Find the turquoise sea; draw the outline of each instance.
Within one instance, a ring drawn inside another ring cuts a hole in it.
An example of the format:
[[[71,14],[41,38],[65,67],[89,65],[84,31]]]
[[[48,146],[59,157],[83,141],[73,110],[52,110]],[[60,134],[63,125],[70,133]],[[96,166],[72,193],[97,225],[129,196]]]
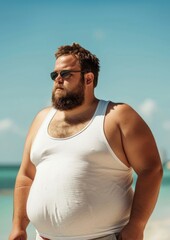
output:
[[[159,198],[155,209],[150,220],[149,221],[145,233],[145,240],[170,240],[170,170],[164,168],[164,175],[161,187]],[[15,180],[19,167],[20,166],[0,166],[0,240],[7,240],[12,226],[13,202],[13,191]],[[28,240],[35,240],[35,230],[31,224],[28,229]]]

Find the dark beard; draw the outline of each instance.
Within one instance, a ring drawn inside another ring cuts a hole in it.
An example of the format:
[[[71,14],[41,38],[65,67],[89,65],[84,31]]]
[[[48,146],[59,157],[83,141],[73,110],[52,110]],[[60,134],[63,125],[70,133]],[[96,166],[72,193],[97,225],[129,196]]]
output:
[[[83,83],[80,83],[76,92],[71,92],[66,94],[68,95],[58,98],[55,97],[55,92],[52,93],[52,103],[53,107],[57,109],[58,110],[64,111],[65,110],[71,110],[81,105],[84,101],[84,87]]]

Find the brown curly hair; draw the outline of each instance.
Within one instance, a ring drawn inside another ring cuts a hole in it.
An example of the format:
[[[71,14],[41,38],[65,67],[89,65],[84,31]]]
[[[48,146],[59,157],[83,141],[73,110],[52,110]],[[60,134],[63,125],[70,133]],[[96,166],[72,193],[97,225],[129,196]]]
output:
[[[99,63],[99,59],[93,54],[89,51],[84,48],[77,43],[73,43],[72,45],[68,45],[60,46],[55,54],[56,59],[63,55],[73,54],[79,61],[81,68],[82,71],[87,72],[92,72],[94,75],[94,87],[96,87],[98,82],[98,78],[100,67]]]

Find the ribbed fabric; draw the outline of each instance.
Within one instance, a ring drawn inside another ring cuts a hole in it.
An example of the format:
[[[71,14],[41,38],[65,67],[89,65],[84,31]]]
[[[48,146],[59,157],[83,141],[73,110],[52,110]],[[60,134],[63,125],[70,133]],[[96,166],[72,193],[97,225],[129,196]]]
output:
[[[131,186],[132,182],[132,169],[123,164],[116,156],[110,147],[106,139],[103,128],[105,112],[109,103],[101,99],[91,120],[84,129],[72,136],[67,138],[53,138],[48,133],[48,127],[50,122],[56,113],[55,108],[50,111],[40,128],[33,143],[31,151],[31,159],[37,169],[35,178],[31,188],[27,204],[27,212],[30,220],[37,230],[39,235],[54,240],[87,240],[108,235],[120,231],[127,222],[129,217],[133,195]]]

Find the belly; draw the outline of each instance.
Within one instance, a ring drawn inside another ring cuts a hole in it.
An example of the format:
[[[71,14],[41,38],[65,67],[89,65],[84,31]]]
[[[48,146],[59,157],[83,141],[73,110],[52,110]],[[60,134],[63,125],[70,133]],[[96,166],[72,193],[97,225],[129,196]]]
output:
[[[87,163],[82,163],[78,166],[73,164],[74,168],[69,165],[65,166],[58,164],[56,166],[47,162],[38,166],[35,178],[31,188],[27,203],[27,211],[29,219],[40,233],[44,233],[51,236],[58,236],[62,235],[66,236],[85,235],[96,234],[97,232],[104,231],[106,232],[112,230],[116,226],[124,224],[129,216],[130,208],[133,195],[131,189],[125,191],[116,184],[114,182],[109,174],[104,173],[102,169],[97,169],[93,170],[93,168],[89,167]]]

